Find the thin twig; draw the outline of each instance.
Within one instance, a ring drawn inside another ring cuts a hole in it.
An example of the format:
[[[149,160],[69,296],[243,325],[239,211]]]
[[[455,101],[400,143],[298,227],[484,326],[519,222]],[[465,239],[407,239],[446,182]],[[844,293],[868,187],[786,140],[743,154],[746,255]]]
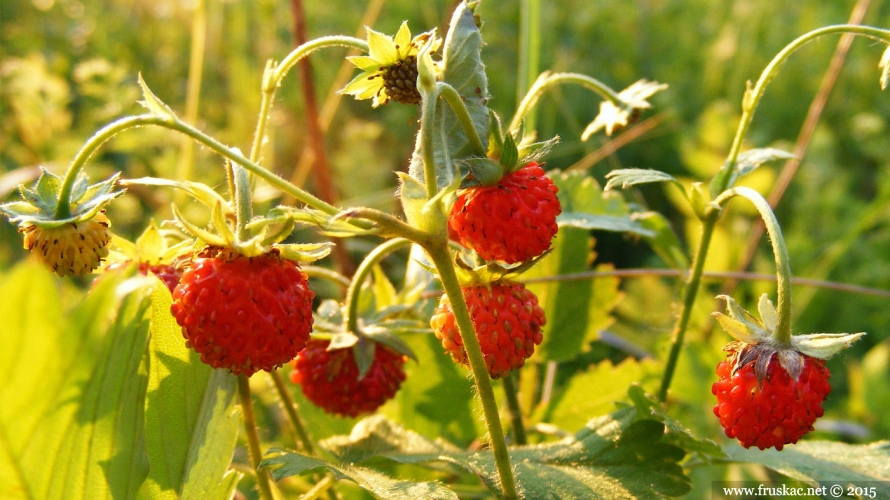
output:
[[[663,123],[667,118],[664,113],[659,113],[635,125],[614,139],[607,142],[599,148],[588,154],[567,169],[569,171],[587,170],[606,158],[614,154],[617,150],[652,130]]]

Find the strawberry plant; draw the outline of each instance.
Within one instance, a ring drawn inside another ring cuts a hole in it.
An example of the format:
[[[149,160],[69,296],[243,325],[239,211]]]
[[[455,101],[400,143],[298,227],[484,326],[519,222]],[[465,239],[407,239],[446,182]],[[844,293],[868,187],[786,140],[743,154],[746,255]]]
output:
[[[835,25],[808,32],[784,47],[743,95],[741,119],[727,156],[707,185],[651,168],[616,168],[605,174],[605,187],[586,171],[550,169],[545,162],[560,149],[558,137],[539,137],[535,113],[545,94],[564,84],[578,85],[602,98],[597,114],[578,136],[584,140],[633,128],[667,85],[642,79],[620,91],[579,72],[542,72],[525,64],[517,109],[508,122],[488,105],[493,98],[483,58],[484,5],[459,3],[446,28],[413,35],[405,21],[393,36],[366,27],[366,39],[333,34],[304,42],[280,60],[269,60],[260,79],[259,114],[247,154],[182,118],[138,77],[145,112],[115,119],[90,136],[61,175],[46,167],[0,207],[22,235],[22,247],[32,255],[0,275],[4,348],[0,358],[0,491],[2,498],[437,498],[663,498],[702,495],[710,479],[752,469],[772,479],[818,486],[826,481],[872,482],[890,496],[890,452],[885,443],[852,444],[811,437],[831,390],[827,360],[862,339],[866,333],[792,334],[792,278],[789,252],[773,208],[759,191],[740,184],[767,162],[795,157],[774,147],[748,149],[747,134],[768,85],[793,53],[811,41],[833,34],[860,36],[890,46],[890,30],[858,25]],[[346,58],[359,72],[339,92],[369,103],[379,117],[395,106],[410,106],[418,123],[413,150],[396,176],[398,211],[343,204],[280,176],[264,148],[276,125],[275,99],[289,72],[318,51],[344,47],[359,52]],[[775,306],[769,289],[757,302],[759,319],[739,305],[751,297],[720,294],[728,312],[708,316],[700,299],[706,264],[721,219],[735,198],[749,203],[768,233],[776,273]],[[631,285],[621,290],[616,269],[594,261],[590,235],[618,234],[642,241],[685,282],[675,296],[650,281],[632,299],[661,311],[676,306],[671,337],[656,360],[647,354],[643,321],[633,333],[608,332]],[[184,168],[175,175],[133,175],[121,167],[93,185],[85,172],[108,141],[119,136],[138,136],[150,128],[179,135],[215,154],[216,177]],[[132,242],[111,223],[115,205],[137,195],[174,201],[164,223],[148,222]],[[667,216],[643,207],[644,197],[619,192],[655,183],[671,191],[698,231],[689,255]],[[685,335],[712,317],[723,330],[693,344]],[[691,385],[701,360],[716,360],[716,379]],[[710,426],[697,423],[695,400],[714,410]],[[889,48],[880,59],[882,88],[890,79]],[[608,355],[598,355],[596,341],[610,338]]]

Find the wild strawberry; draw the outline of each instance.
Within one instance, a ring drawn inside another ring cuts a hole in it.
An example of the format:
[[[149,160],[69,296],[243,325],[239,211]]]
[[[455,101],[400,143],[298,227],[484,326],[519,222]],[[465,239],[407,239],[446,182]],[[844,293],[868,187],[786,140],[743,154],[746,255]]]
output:
[[[511,370],[522,367],[526,359],[533,354],[535,346],[542,342],[541,328],[546,322],[544,311],[538,304],[536,296],[521,284],[504,281],[485,284],[466,286],[462,289],[490,376],[497,379],[505,375]],[[444,347],[456,362],[468,365],[467,355],[447,296],[443,296],[439,305],[431,320],[431,326]]]
[[[556,196],[557,188],[537,163],[532,162],[517,170],[507,174],[495,185],[471,187],[458,192],[458,197],[451,210],[448,223],[450,238],[474,250],[485,260],[503,261],[509,264],[523,262],[540,255],[548,249],[557,230],[556,218],[561,212],[560,204]]]
[[[744,447],[758,446],[761,450],[772,447],[781,450],[785,444],[796,443],[801,436],[813,430],[814,421],[823,415],[822,403],[831,390],[828,380],[830,374],[823,360],[803,355],[803,366],[797,379],[793,378],[782,365],[777,354],[770,358],[761,384],[756,375],[756,363],[752,361],[740,367],[732,368],[739,353],[732,349],[727,360],[720,363],[716,369],[719,379],[712,387],[712,392],[717,398],[718,404],[714,407],[714,411],[729,438],[737,438]]]
[[[791,335],[790,323],[785,315],[790,312],[790,302],[782,302],[781,292],[779,313],[766,294],[762,295],[758,305],[761,321],[737,305],[730,296],[718,296],[726,300],[728,315],[713,313],[717,320],[726,332],[736,339],[723,348],[729,352],[726,360],[719,363],[716,370],[719,379],[712,387],[712,392],[717,398],[717,404],[713,410],[729,438],[737,438],[743,447],[757,446],[761,450],[772,447],[782,451],[785,444],[796,443],[800,437],[812,430],[815,420],[823,415],[822,403],[831,390],[828,381],[830,375],[823,360],[846,348],[865,334],[827,334]]]
[[[19,229],[24,233],[24,246],[60,276],[82,276],[96,269],[108,255],[111,236],[109,229],[110,221],[101,211],[91,219],[78,222],[70,222],[62,226],[50,228],[27,223]]]
[[[309,400],[329,413],[344,416],[355,417],[361,414],[373,412],[385,402],[393,397],[405,379],[404,364],[406,357],[378,343],[375,343],[373,363],[364,377],[360,378],[353,348],[328,349],[330,342],[326,340],[310,340],[305,349],[290,363],[294,368],[290,378],[295,384],[299,384],[303,393]]]
[[[295,262],[282,258],[276,250],[256,257],[246,257],[231,250],[218,247],[207,247],[187,267],[173,293],[172,313],[183,330],[187,345],[200,354],[203,362],[215,368],[226,368],[237,374],[251,375],[258,370],[269,371],[293,359],[307,343],[312,327],[312,301],[315,295],[309,288],[306,276]]]

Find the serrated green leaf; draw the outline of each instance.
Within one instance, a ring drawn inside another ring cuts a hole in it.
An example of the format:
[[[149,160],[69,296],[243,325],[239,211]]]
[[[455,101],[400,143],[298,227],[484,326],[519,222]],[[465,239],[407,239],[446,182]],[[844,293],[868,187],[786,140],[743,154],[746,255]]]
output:
[[[152,294],[151,339],[149,346],[149,371],[147,392],[145,398],[145,447],[151,467],[149,475],[139,492],[141,498],[206,498],[209,493],[215,491],[226,473],[235,446],[241,413],[236,406],[236,383],[234,375],[223,370],[215,370],[202,363],[198,354],[185,346],[180,327],[169,312],[172,299],[167,288],[157,281]]]
[[[569,227],[588,230],[597,230],[615,232],[625,232],[645,237],[651,238],[655,237],[655,233],[634,220],[630,215],[626,216],[569,212],[563,212],[556,218],[557,224],[561,227]]]
[[[144,100],[138,102],[141,104],[153,114],[169,121],[176,121],[176,116],[172,109],[160,100],[150,89],[144,80],[140,71],[138,78],[138,83],[142,91],[143,97]]]
[[[690,489],[690,482],[677,462],[686,455],[682,448],[664,442],[665,426],[662,422],[644,418],[636,421],[637,410],[627,408],[590,421],[574,436],[555,443],[510,448],[509,452],[520,498],[600,499],[631,498],[659,499],[686,494]],[[444,461],[479,476],[495,494],[500,494],[497,468],[490,450],[475,452],[454,451],[453,447],[441,442],[433,442],[378,417],[360,422],[349,437],[337,438],[324,442],[340,456],[364,460],[374,457],[384,458],[401,463],[421,464],[433,461]]]
[[[606,174],[607,183],[604,190],[616,189],[615,188],[625,189],[632,186],[649,183],[667,182],[671,182],[683,189],[682,185],[672,176],[666,173],[656,170],[631,168],[632,169],[624,169],[614,170]]]
[[[745,449],[734,443],[723,447],[731,462],[758,464],[784,475],[815,487],[826,482],[846,482],[861,483],[865,482],[877,488],[877,494],[874,498],[890,498],[890,442],[884,441],[866,445],[855,445],[838,442],[818,441],[802,441],[794,445],[788,445],[781,452],[773,449],[762,450],[754,449]]]
[[[482,38],[471,11],[465,3],[460,3],[454,13],[443,45],[442,80],[456,89],[466,106],[474,126],[486,149],[489,126],[489,111],[486,105],[488,94],[487,79],[481,58]],[[444,100],[439,100],[435,105],[435,132],[433,143],[433,155],[436,168],[437,182],[440,188],[450,185],[455,179],[452,161],[472,156],[468,150],[469,142],[455,114]],[[409,175],[422,183],[424,179],[424,172],[422,156],[422,133],[419,133],[409,167]]]
[[[791,153],[774,148],[758,148],[741,152],[737,159],[735,167],[730,175],[728,187],[734,186],[737,180],[743,176],[752,172],[764,163],[772,161],[793,159],[796,157]],[[717,186],[715,183],[719,181],[719,176],[713,179],[709,187],[713,194]]]
[[[440,483],[434,482],[417,482],[393,479],[378,472],[365,468],[330,463],[323,460],[294,453],[285,452],[262,461],[261,466],[272,470],[273,478],[277,481],[283,478],[292,476],[323,472],[333,473],[337,479],[346,479],[351,480],[376,497],[385,500],[415,500],[419,499],[442,500],[458,500],[457,495]]]
[[[640,384],[632,384],[627,392],[637,410],[637,418],[651,418],[664,423],[666,428],[664,441],[678,446],[690,452],[698,452],[699,456],[707,460],[717,458],[721,459],[727,456],[715,442],[697,437],[688,429],[678,422],[667,416],[664,405],[651,395],[646,393]]]

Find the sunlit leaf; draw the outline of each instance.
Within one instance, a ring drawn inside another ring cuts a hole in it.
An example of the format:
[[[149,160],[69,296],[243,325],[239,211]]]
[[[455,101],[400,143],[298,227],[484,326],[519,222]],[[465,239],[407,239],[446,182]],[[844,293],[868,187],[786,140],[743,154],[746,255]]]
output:
[[[229,372],[213,369],[200,362],[198,353],[185,347],[180,328],[170,313],[171,297],[167,288],[158,283],[152,295],[151,333],[148,386],[145,398],[145,447],[151,467],[149,476],[139,493],[152,498],[210,498],[210,494],[218,490],[234,450],[240,419],[240,412],[235,405],[236,399],[235,377]]]
[[[650,183],[667,182],[671,182],[678,186],[682,190],[682,186],[673,176],[657,170],[632,168],[633,169],[624,169],[614,170],[606,174],[607,183],[604,190],[619,188],[624,189],[636,185]]]
[[[273,477],[277,481],[283,478],[292,476],[323,472],[333,473],[336,478],[351,480],[376,497],[385,500],[416,500],[420,499],[441,500],[458,500],[457,495],[442,484],[434,482],[418,482],[394,479],[371,469],[332,463],[323,460],[294,453],[289,453],[279,449],[273,449],[279,454],[263,460],[261,466],[271,469]]]

